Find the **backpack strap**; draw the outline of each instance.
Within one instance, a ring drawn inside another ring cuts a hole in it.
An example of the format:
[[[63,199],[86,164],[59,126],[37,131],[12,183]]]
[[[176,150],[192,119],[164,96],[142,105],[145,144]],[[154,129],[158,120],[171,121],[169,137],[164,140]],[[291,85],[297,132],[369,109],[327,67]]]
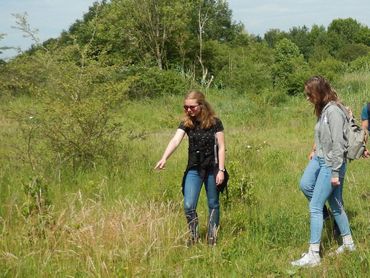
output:
[[[343,112],[345,116],[347,121],[349,122],[353,121],[353,116],[351,116],[349,111],[348,110],[343,104],[339,102],[335,102],[334,104]]]

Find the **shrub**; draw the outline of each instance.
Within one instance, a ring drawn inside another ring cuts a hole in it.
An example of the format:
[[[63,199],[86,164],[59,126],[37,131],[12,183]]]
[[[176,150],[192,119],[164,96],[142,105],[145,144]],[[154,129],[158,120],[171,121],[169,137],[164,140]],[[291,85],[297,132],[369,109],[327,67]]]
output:
[[[350,63],[350,65],[349,70],[353,72],[356,71],[362,71],[369,72],[370,70],[370,54],[369,54],[366,56],[360,57]]]
[[[46,148],[42,151],[45,155],[40,156],[28,148],[28,160],[36,162],[32,165],[33,170],[40,168],[45,171],[55,165],[55,169],[59,169],[63,166],[70,166],[74,169],[92,167],[100,159],[108,160],[114,153],[115,143],[118,138],[118,124],[112,120],[113,109],[122,98],[127,90],[126,82],[114,83],[110,80],[115,71],[115,67],[103,67],[95,61],[81,58],[77,65],[73,59],[69,59],[71,55],[70,49],[64,49],[63,51],[51,53],[38,53],[35,59],[39,59],[37,62],[44,75],[42,82],[36,81],[31,84],[26,84],[25,88],[37,104],[32,107],[26,107],[21,112],[13,111],[14,118],[18,121],[22,130],[26,133],[24,137],[29,140],[28,146],[42,145]],[[24,73],[15,60],[12,67],[17,68],[19,72]],[[14,86],[24,86],[22,82],[15,82]]]
[[[350,62],[360,57],[367,56],[370,52],[370,47],[367,46],[363,44],[345,44],[338,52],[337,57],[342,61],[346,62]]]
[[[319,74],[324,76],[330,80],[336,80],[337,78],[340,74],[345,72],[347,67],[346,64],[340,61],[330,57],[317,63],[313,65],[313,69],[315,74]]]
[[[257,45],[252,45],[247,48],[243,47],[228,50],[229,59],[227,65],[226,63],[215,78],[215,83],[217,87],[221,88],[225,87],[234,89],[241,93],[247,92],[250,93],[258,93],[265,88],[271,87],[271,73],[272,55],[271,50],[261,44],[255,44]]]
[[[164,95],[179,95],[184,93],[188,88],[188,83],[184,77],[183,77],[177,72],[173,70],[161,70],[157,67],[139,67],[131,66],[133,67],[124,68],[121,72],[119,78],[126,79],[129,85],[128,89],[127,94],[130,99],[134,99],[153,98],[158,97]]]
[[[285,38],[277,43],[275,51],[275,62],[273,66],[273,71],[272,71],[274,86],[278,88],[284,89],[288,95],[297,95],[302,91],[304,82],[307,77],[308,68],[302,54],[300,54],[299,49],[295,44],[287,39]]]

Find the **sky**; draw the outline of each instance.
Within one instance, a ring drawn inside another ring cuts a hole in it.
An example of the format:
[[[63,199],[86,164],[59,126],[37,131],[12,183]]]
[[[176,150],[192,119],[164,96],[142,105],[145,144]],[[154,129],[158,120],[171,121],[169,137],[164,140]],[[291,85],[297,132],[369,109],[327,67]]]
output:
[[[359,22],[370,27],[370,0],[255,0],[229,0],[229,7],[233,13],[233,19],[237,22],[242,22],[247,32],[251,34],[259,35],[263,38],[264,33],[271,29],[279,29],[283,31],[287,31],[294,26],[306,26],[310,28],[315,24],[322,25],[326,27],[330,24],[333,19],[350,17],[355,19]],[[0,42],[0,47],[10,46],[19,48],[25,50],[29,48],[33,42],[30,38],[25,38],[19,30],[14,29],[16,18],[11,14],[23,14],[27,12],[28,21],[32,29],[38,29],[38,36],[41,41],[58,37],[63,30],[67,30],[77,19],[82,19],[83,14],[87,12],[89,8],[96,0],[0,0],[0,34],[7,34]],[[12,57],[18,52],[7,50],[0,54],[0,58],[5,59]]]

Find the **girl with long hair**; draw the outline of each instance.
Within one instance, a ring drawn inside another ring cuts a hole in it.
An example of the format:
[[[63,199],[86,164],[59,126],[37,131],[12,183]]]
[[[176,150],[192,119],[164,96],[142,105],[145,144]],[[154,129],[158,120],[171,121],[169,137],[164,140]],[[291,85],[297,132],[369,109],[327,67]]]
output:
[[[309,202],[310,220],[310,244],[308,252],[303,254],[302,258],[291,263],[295,266],[315,266],[319,264],[321,259],[319,254],[321,237],[323,226],[323,210],[326,201],[328,201],[343,240],[343,244],[336,250],[335,254],[340,254],[347,250],[354,251],[355,247],[352,237],[348,219],[343,207],[342,194],[345,173],[346,171],[346,154],[348,145],[348,141],[345,127],[346,123],[346,116],[340,107],[340,103],[337,94],[326,79],[321,76],[314,76],[305,82],[305,92],[308,100],[313,104],[315,113],[317,117],[317,122],[315,126],[315,140],[314,149],[310,156],[310,160],[308,165],[305,170],[300,182],[300,187]]]
[[[189,243],[194,244],[199,240],[198,225],[198,218],[196,210],[199,197],[203,182],[206,190],[209,212],[209,216],[207,238],[208,244],[215,245],[219,222],[220,215],[219,192],[217,187],[222,184],[225,178],[225,150],[224,129],[221,120],[216,117],[214,111],[210,105],[206,100],[204,95],[201,91],[192,90],[185,95],[184,104],[184,117],[175,134],[169,143],[161,158],[156,165],[154,169],[164,169],[167,160],[179,145],[186,133],[189,139],[188,162],[182,184],[183,188],[184,202],[184,209],[190,232],[190,238]],[[217,141],[218,148],[214,148]]]

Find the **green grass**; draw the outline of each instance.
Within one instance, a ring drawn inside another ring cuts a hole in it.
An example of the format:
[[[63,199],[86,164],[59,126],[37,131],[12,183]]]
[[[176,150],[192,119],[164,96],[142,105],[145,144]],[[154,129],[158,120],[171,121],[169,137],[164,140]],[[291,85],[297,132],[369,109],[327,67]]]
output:
[[[229,202],[222,196],[221,225],[217,247],[209,248],[205,243],[207,207],[205,193],[201,193],[198,209],[200,218],[201,243],[190,248],[186,248],[187,229],[182,209],[181,180],[186,163],[187,147],[186,139],[169,160],[165,171],[157,172],[152,169],[174,133],[181,118],[182,97],[164,97],[160,99],[124,103],[115,116],[122,124],[121,144],[114,162],[97,164],[95,169],[74,174],[65,169],[59,172],[55,168],[39,173],[48,187],[51,206],[40,212],[29,215],[23,214],[29,200],[23,189],[33,174],[20,158],[25,146],[16,124],[7,116],[6,109],[10,104],[20,110],[27,107],[31,101],[25,98],[0,106],[0,202],[0,272],[2,277],[234,277],[368,277],[370,254],[370,209],[369,160],[355,161],[349,165],[344,192],[344,199],[358,251],[333,258],[324,255],[337,245],[325,228],[323,235],[324,256],[321,266],[311,269],[298,269],[290,267],[290,261],[297,258],[307,249],[309,233],[308,203],[298,188],[299,179],[307,162],[307,155],[312,145],[315,120],[311,106],[301,97],[285,99],[272,105],[266,95],[250,97],[236,94],[230,91],[209,91],[207,97],[224,122],[227,148],[227,165],[231,173]],[[353,107],[356,115],[360,113],[370,82],[370,76],[360,78],[351,74],[343,77],[337,90],[344,101]]]

